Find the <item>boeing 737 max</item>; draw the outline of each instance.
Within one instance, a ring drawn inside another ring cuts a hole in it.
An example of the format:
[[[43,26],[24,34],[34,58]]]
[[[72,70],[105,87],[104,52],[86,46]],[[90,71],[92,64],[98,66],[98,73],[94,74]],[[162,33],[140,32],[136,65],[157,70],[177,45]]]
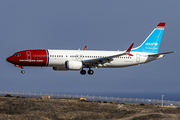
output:
[[[80,71],[81,74],[85,76],[86,72],[83,68],[89,68],[88,73],[90,75],[91,75],[95,72],[90,68],[116,68],[132,66],[140,64],[147,63],[151,61],[156,60],[165,56],[165,54],[173,53],[174,52],[158,53],[163,33],[165,25],[165,23],[161,22],[156,27],[145,40],[140,46],[132,49],[134,43],[125,51],[98,51],[86,50],[87,46],[82,50],[58,50],[46,49],[26,50],[18,52],[11,56],[6,59],[9,62],[13,64],[17,67],[24,69],[24,66],[31,66],[48,67],[52,67],[54,71],[55,70],[60,71],[75,70]],[[22,70],[21,72],[22,74],[26,71]]]

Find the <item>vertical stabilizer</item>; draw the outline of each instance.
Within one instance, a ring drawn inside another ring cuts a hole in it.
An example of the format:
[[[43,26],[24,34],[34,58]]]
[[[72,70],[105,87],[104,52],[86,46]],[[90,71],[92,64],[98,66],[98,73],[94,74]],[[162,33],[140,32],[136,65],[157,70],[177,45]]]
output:
[[[162,37],[164,30],[165,24],[166,23],[163,22],[159,23],[156,27],[145,40],[139,47],[135,48],[134,48],[130,51],[135,52],[139,52],[154,53],[158,53]]]

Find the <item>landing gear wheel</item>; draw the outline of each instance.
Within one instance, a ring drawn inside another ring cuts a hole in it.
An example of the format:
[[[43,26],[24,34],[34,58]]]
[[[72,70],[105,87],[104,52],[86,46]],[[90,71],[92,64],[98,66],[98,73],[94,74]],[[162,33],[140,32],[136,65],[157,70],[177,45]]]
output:
[[[95,72],[92,70],[88,70],[88,74],[91,75]]]
[[[84,70],[82,70],[80,71],[81,75],[85,75],[86,73],[86,71]]]
[[[23,74],[26,72],[23,70],[20,72]]]

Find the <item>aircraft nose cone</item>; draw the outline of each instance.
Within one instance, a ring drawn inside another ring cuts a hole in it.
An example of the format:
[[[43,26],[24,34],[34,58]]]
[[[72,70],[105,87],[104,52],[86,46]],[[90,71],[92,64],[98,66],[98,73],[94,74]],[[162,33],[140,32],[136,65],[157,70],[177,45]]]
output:
[[[9,62],[9,57],[5,60]]]
[[[11,63],[12,63],[13,59],[12,61],[12,57],[9,57],[5,60],[7,61]]]

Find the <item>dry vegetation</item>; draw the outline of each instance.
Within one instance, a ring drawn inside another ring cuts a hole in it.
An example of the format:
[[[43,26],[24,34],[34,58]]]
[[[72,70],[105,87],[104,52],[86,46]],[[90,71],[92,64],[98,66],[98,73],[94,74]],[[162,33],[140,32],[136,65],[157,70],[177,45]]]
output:
[[[29,98],[25,98],[19,97],[21,98],[13,97],[0,97],[0,120],[67,120],[71,119],[76,120],[94,120],[98,119],[107,120],[171,120],[179,120],[180,118],[180,109],[178,108],[170,108],[166,107],[162,108],[156,105],[124,104],[114,103],[110,103],[83,101],[72,99],[51,99]]]

